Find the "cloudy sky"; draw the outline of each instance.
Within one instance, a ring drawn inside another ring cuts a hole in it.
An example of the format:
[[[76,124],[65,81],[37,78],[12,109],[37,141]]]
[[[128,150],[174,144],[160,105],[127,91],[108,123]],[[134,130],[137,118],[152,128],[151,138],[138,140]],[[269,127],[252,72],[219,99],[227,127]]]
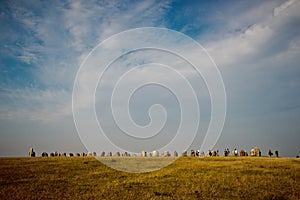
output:
[[[284,1],[114,1],[1,1],[0,10],[0,156],[26,156],[29,148],[33,147],[38,153],[43,151],[78,152],[91,150],[83,140],[85,133],[78,134],[73,120],[72,103],[73,86],[80,67],[87,56],[97,45],[113,35],[129,29],[145,27],[154,27],[165,28],[177,31],[195,40],[205,48],[217,66],[223,79],[227,100],[226,118],[223,130],[213,148],[218,149],[222,152],[224,148],[243,148],[248,151],[255,146],[259,146],[264,154],[270,149],[279,151],[280,155],[295,157],[300,151],[300,29],[300,4],[297,0]],[[155,71],[156,66],[144,65],[152,62],[168,64],[175,68],[182,76],[186,76],[193,87],[200,107],[200,120],[198,133],[190,148],[200,149],[211,118],[211,100],[203,78],[191,71],[189,66],[167,52],[150,49],[141,52],[129,53],[114,62],[97,87],[95,94],[95,112],[103,129],[114,144],[124,149],[133,145],[126,138],[120,139],[118,129],[109,114],[110,104],[108,99],[112,94],[109,90],[128,68],[132,69],[141,64],[140,70],[133,70],[124,85],[135,83],[141,80],[149,80],[155,77],[155,81],[165,80],[175,87],[183,86],[179,79],[165,68],[166,71]],[[129,108],[132,119],[141,126],[149,124],[148,110],[152,105],[161,104],[166,110],[165,126],[162,130],[163,141],[172,140],[180,122],[180,103],[172,91],[159,85],[149,84],[133,93]],[[129,41],[141,44],[143,43],[132,36],[117,44],[116,47],[128,45]],[[156,110],[153,106],[153,116],[159,119],[162,115],[161,109]],[[150,145],[142,146],[135,141],[137,151],[144,147],[152,150]],[[195,58],[200,56],[187,48],[185,52]],[[94,151],[104,150],[105,145],[98,140],[99,149]],[[163,147],[158,137],[154,148]],[[113,108],[117,108],[122,102],[117,101]],[[144,41],[152,40],[145,34]],[[191,113],[190,119],[194,119],[195,113]]]

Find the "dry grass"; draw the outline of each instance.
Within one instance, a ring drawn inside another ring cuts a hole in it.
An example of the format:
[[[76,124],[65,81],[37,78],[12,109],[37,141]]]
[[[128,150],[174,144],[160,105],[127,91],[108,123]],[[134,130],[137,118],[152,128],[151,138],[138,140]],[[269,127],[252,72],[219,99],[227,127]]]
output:
[[[169,166],[160,170],[154,172],[139,174],[120,172],[109,168],[93,158],[59,157],[57,158],[0,158],[0,199],[44,199],[48,198],[57,199],[300,199],[300,159],[284,158],[263,158],[221,157],[198,159],[200,158],[181,158]]]

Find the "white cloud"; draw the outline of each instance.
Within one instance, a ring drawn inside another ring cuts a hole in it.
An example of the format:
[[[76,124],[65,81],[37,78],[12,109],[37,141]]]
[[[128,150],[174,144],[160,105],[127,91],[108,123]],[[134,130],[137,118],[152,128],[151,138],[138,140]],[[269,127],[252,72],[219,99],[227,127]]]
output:
[[[299,3],[299,0],[289,0],[283,3],[279,6],[275,8],[274,9],[273,15],[276,16],[283,12],[283,11],[291,6],[296,3]]]
[[[35,17],[33,12],[28,9],[14,5],[16,10],[15,16],[26,29],[34,32],[35,39],[42,41],[40,45],[30,39],[27,46],[23,47],[20,52],[22,52],[18,58],[27,63],[34,64],[38,64],[33,71],[35,78],[43,85],[48,88],[54,96],[61,92],[61,88],[71,89],[78,67],[89,51],[99,42],[114,34],[129,28],[140,26],[164,25],[163,17],[165,13],[170,7],[170,2],[143,1],[136,4],[123,4],[119,5],[119,2],[110,1],[101,3],[87,3],[80,1],[72,1],[65,5],[61,4],[57,4],[58,10],[53,14],[46,12],[40,17]],[[282,41],[276,41],[276,35],[282,35],[284,31],[282,29],[285,25],[287,21],[298,17],[297,8],[298,4],[294,2],[288,6],[284,4],[278,6],[278,2],[264,2],[258,6],[239,13],[238,16],[227,13],[225,18],[228,22],[226,31],[231,30],[237,30],[239,31],[227,32],[224,37],[219,37],[220,39],[213,41],[206,37],[205,45],[217,63],[219,67],[234,65],[248,61],[260,59],[261,58],[266,59],[267,54],[271,59],[279,55],[286,55],[288,51],[274,55],[270,51],[269,44],[275,45]],[[60,110],[68,110],[70,101],[60,101],[61,98],[51,97],[46,95],[45,90],[36,89],[27,93],[33,96],[43,96],[46,100],[40,100],[38,104],[45,108],[50,107],[56,107]],[[179,71],[191,77],[195,74],[193,70],[178,66]],[[294,52],[298,47],[297,39],[295,38],[288,46],[290,52]],[[272,11],[278,9],[283,13],[283,7],[289,15],[280,15],[272,16]],[[16,98],[23,99],[27,92],[21,93],[17,88],[15,94],[21,96]],[[63,96],[71,98],[71,92],[61,93],[62,97]],[[153,58],[161,60],[156,54]],[[46,101],[47,97],[55,102]],[[194,52],[190,52],[191,55],[197,57]],[[210,20],[214,20],[217,16],[213,16]],[[38,116],[37,112],[31,116]],[[239,18],[239,20],[234,20],[234,18]],[[5,113],[10,113],[8,109]],[[30,117],[37,119],[40,117]],[[46,112],[56,109],[50,109]]]
[[[87,3],[83,1],[71,1],[69,7],[70,8],[62,8],[64,17],[63,21],[64,25],[69,31],[73,38],[73,47],[80,52],[89,50],[108,37],[121,31],[127,30],[127,29],[139,26],[154,26],[157,21],[162,19],[165,11],[168,7],[169,2],[144,1],[134,4],[130,4],[125,2],[121,3],[117,1],[108,1],[100,3]],[[146,25],[143,21],[147,21]]]
[[[281,5],[275,9],[283,7],[288,14],[286,15],[281,15],[271,16],[270,14],[266,13],[263,18],[253,24],[249,25],[247,20],[244,21],[244,25],[245,29],[225,35],[225,37],[214,41],[208,41],[205,45],[212,56],[220,67],[241,63],[250,62],[258,62],[262,59],[271,59],[279,53],[283,51],[289,51],[290,43],[295,43],[294,39],[296,38],[300,28],[286,26],[297,26],[299,23],[293,21],[299,20],[300,16],[298,11],[300,8],[300,4],[294,2],[292,6],[288,7]],[[293,28],[293,34],[286,31],[286,28]],[[255,15],[255,12],[247,12],[246,15]],[[268,10],[272,10],[275,7],[269,6]],[[259,13],[265,13],[264,11]],[[240,18],[244,20],[244,17]]]
[[[273,34],[273,30],[268,26],[264,26],[259,24],[257,24],[250,27],[243,32],[232,35],[223,40],[219,41],[213,42],[207,45],[207,49],[216,61],[220,67],[238,63],[246,60],[250,60],[254,57],[261,54],[261,49],[263,49],[263,46],[267,44],[270,40]]]
[[[1,103],[1,118],[19,118],[46,121],[60,116],[69,115],[71,111],[71,91],[76,73],[80,64],[90,50],[102,40],[114,34],[132,27],[147,25],[145,26],[153,25],[163,17],[165,11],[168,7],[169,2],[142,1],[136,4],[122,3],[115,1],[97,2],[71,1],[66,3],[58,2],[45,5],[41,2],[36,3],[26,2],[19,4],[12,2],[8,3],[8,7],[12,10],[13,22],[18,29],[13,26],[9,26],[9,31],[2,42],[8,43],[2,51],[6,54],[30,65],[30,69],[28,77],[24,77],[24,80],[28,79],[28,84],[35,88],[28,88],[28,85],[15,85],[9,89],[1,91],[1,96],[5,99],[10,99],[10,103]],[[11,13],[3,14],[5,18]],[[144,19],[149,22],[144,24]]]

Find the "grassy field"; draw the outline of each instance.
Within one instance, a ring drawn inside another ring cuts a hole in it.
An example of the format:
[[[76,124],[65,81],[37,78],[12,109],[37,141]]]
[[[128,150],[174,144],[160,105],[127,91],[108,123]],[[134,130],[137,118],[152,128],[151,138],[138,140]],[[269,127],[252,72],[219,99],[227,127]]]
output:
[[[57,199],[300,199],[300,159],[286,158],[269,158],[263,157],[259,158],[245,157],[212,157],[200,159],[188,157],[180,158],[167,167],[157,171],[146,173],[129,173],[117,171],[107,167],[103,164],[94,158],[58,157],[56,158],[0,158],[0,199],[44,199],[48,198]]]

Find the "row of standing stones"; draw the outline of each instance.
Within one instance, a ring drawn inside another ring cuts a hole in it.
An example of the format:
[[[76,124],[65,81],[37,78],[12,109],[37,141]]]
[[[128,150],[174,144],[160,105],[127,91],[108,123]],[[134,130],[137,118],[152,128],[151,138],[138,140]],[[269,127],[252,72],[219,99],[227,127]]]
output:
[[[43,153],[39,156],[46,157],[57,157],[61,156],[76,157],[84,157],[89,156],[87,157],[97,156],[96,152],[81,153],[64,153],[54,152],[49,154],[46,152],[41,152]],[[219,156],[219,151],[211,150],[208,151],[206,155],[203,151],[196,150],[198,151],[191,150],[190,154],[189,154],[192,157],[196,157],[215,156]],[[158,151],[154,151],[147,153],[146,151],[142,151],[140,155],[142,157],[168,157],[173,156],[168,152],[170,151],[165,151],[160,155]],[[113,155],[111,151],[106,154],[103,150],[99,155],[101,157],[113,157],[111,156],[120,157],[136,157],[139,155],[135,154],[131,154],[127,152],[122,153],[122,155],[119,151],[114,154]],[[248,155],[247,151],[243,150],[241,150],[239,155],[237,149],[234,149],[231,154],[231,156],[245,156],[249,156]],[[259,148],[258,147],[254,147],[250,152],[250,156],[261,156],[261,152]],[[29,156],[32,157],[36,157],[37,155],[32,147],[29,150]],[[225,149],[224,152],[224,156],[230,156],[230,152],[229,149]],[[184,150],[181,154],[181,156],[185,157],[188,156],[187,150]],[[173,154],[174,157],[178,157],[179,155],[175,150]],[[278,157],[278,151],[275,151],[276,156]],[[270,155],[270,151],[269,150],[269,156],[271,156],[274,154]]]

